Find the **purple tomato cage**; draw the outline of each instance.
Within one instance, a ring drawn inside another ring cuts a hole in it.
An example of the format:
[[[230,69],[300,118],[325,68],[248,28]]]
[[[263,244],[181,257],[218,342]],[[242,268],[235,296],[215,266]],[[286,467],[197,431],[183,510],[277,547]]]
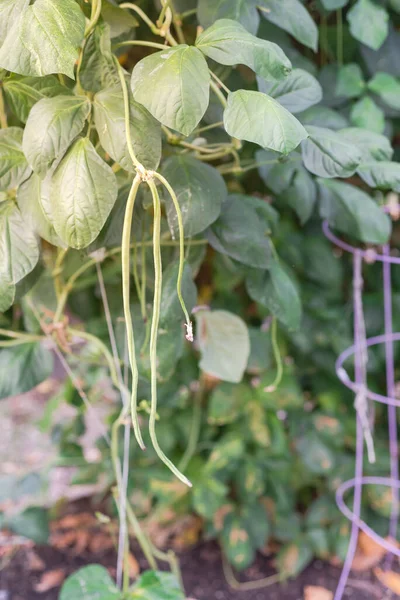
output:
[[[343,384],[355,393],[356,419],[356,449],[354,478],[341,484],[336,491],[336,502],[342,514],[350,520],[352,525],[348,550],[334,598],[334,600],[342,599],[356,550],[359,532],[363,531],[386,550],[385,567],[390,568],[394,555],[400,557],[400,549],[392,543],[375,532],[361,517],[361,508],[362,490],[364,485],[378,485],[391,488],[391,511],[388,530],[389,539],[396,539],[399,516],[399,489],[400,491],[397,419],[396,408],[400,406],[400,400],[395,398],[394,357],[393,346],[395,342],[400,342],[400,333],[393,333],[391,268],[392,264],[400,265],[400,258],[391,256],[389,244],[382,246],[381,252],[369,249],[364,250],[354,247],[335,236],[331,231],[326,220],[323,224],[323,231],[326,237],[338,247],[353,255],[353,290],[354,344],[341,353],[336,362],[336,373]],[[390,473],[388,477],[363,476],[364,444],[370,453],[366,436],[362,410],[357,405],[358,398],[364,398],[365,402],[372,401],[388,405],[388,428],[390,455]],[[367,339],[365,331],[362,294],[363,290],[362,268],[363,262],[381,262],[383,275],[384,333]],[[368,389],[367,374],[366,353],[368,348],[384,343],[385,349],[386,375],[386,395],[380,395]],[[354,382],[343,366],[349,357],[354,357]],[[353,505],[350,509],[344,499],[345,492],[354,490]],[[385,206],[385,212],[390,213],[390,208]]]

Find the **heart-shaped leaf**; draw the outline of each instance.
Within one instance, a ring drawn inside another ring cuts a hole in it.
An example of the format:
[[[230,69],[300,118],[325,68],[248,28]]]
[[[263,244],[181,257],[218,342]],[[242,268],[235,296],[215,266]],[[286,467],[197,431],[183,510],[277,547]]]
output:
[[[362,155],[358,147],[352,144],[335,132],[325,128],[320,127],[308,126],[307,131],[310,137],[302,142],[302,156],[305,167],[312,173],[321,177],[331,178],[338,177],[348,177],[354,174],[361,161]]]
[[[322,89],[319,83],[315,77],[309,73],[301,69],[294,69],[284,80],[278,83],[274,82],[267,82],[258,77],[258,90],[271,96],[277,100],[285,108],[294,114],[301,112],[318,103],[322,100]]]
[[[0,130],[0,191],[16,187],[23,181],[28,178],[31,171],[24,154],[22,148],[23,130],[18,127],[10,127],[5,129]]]

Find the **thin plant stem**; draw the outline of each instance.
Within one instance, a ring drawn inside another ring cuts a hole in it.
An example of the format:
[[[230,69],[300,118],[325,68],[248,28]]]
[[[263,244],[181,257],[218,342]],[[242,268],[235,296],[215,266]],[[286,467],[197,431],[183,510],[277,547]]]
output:
[[[85,37],[88,37],[91,32],[92,32],[96,25],[100,16],[102,7],[102,0],[92,0],[92,6],[91,17],[85,31]]]
[[[337,25],[337,60],[339,67],[343,65],[343,20],[342,9],[338,9],[336,13]]]
[[[134,11],[148,26],[152,32],[157,35],[159,31],[158,27],[156,25],[140,7],[133,3],[127,2],[119,5],[120,8],[125,9],[129,9]]]
[[[1,129],[5,129],[8,125],[7,120],[7,116],[4,101],[3,90],[1,85],[0,87],[0,123]]]
[[[152,548],[151,544],[141,529],[140,524],[129,502],[127,504],[127,514],[129,522],[131,525],[136,537],[140,544],[144,554],[150,566],[153,570],[157,570],[157,565],[156,561],[154,557],[155,555]]]
[[[282,379],[283,373],[283,367],[282,358],[279,347],[277,336],[277,320],[275,316],[272,321],[271,330],[271,340],[275,362],[276,362],[277,370],[275,378],[273,382],[269,385],[264,388],[264,392],[265,391],[270,393],[275,391]]]
[[[229,562],[222,552],[222,558],[223,570],[225,578],[228,584],[234,589],[240,591],[250,591],[255,590],[262,589],[283,581],[286,578],[284,574],[275,574],[265,578],[259,580],[248,582],[239,582],[235,577],[231,566]]]
[[[147,317],[146,308],[146,287],[147,283],[146,260],[146,247],[142,242],[141,250],[141,274],[142,284],[141,307],[141,312],[143,320],[146,321]],[[144,217],[142,229],[142,241],[144,243],[145,227],[145,217]]]
[[[223,107],[226,108],[227,104],[227,101],[225,97],[221,91],[218,86],[215,82],[211,80],[210,83],[211,88],[216,95]]]
[[[140,447],[145,450],[145,448],[140,429],[137,412],[137,389],[139,376],[136,356],[134,335],[130,305],[130,241],[134,204],[141,181],[140,177],[138,174],[134,180],[127,201],[123,227],[122,242],[122,255],[121,259],[122,265],[122,279],[123,301],[124,312],[128,343],[128,352],[132,375],[131,406],[131,415],[135,436]]]
[[[187,447],[179,465],[179,469],[184,472],[194,455],[196,451],[201,429],[202,405],[204,390],[204,385],[203,378],[200,378],[199,387],[195,395],[189,438]]]
[[[125,126],[125,133],[128,150],[132,161],[137,170],[142,174],[145,170],[143,166],[137,158],[133,148],[130,129],[130,111],[128,90],[126,82],[124,76],[123,70],[120,64],[115,57],[115,62],[117,67],[121,85],[122,89],[124,104]]]
[[[29,343],[37,342],[41,341],[46,338],[38,335],[34,336],[33,335],[29,337],[10,340],[0,340],[0,348],[6,348],[13,347]]]
[[[209,71],[211,75],[220,87],[228,94],[230,93],[230,91],[228,87],[224,84],[212,70],[209,70]]]
[[[184,231],[182,215],[177,197],[172,187],[167,180],[161,175],[155,172],[155,177],[158,178],[167,190],[173,202],[177,217],[179,236],[179,265],[177,281],[177,293],[186,321],[186,337],[189,341],[193,341],[192,323],[182,295],[182,282],[184,267]]]
[[[198,128],[194,130],[193,134],[199,134],[215,128],[219,128],[223,127],[224,124],[223,121],[220,121],[215,123],[201,127]]]
[[[156,43],[156,42],[137,40],[131,40],[127,41],[121,42],[115,45],[115,49],[128,46],[138,46],[149,47],[154,48],[160,50],[164,50],[168,47],[164,44]]]
[[[157,340],[160,312],[162,281],[162,268],[160,242],[161,210],[160,200],[156,186],[153,180],[149,180],[147,183],[151,191],[153,199],[154,209],[153,244],[153,252],[155,276],[154,290],[153,311],[150,338],[150,355],[151,377],[151,403],[149,423],[149,431],[151,440],[155,451],[164,464],[174,473],[177,478],[190,487],[192,486],[191,482],[184,476],[164,453],[159,445],[156,433],[157,403]]]

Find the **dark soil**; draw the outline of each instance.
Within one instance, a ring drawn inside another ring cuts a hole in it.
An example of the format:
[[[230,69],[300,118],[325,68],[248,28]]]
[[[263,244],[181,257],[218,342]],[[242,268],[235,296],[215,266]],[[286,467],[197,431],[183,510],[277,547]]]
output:
[[[296,579],[283,584],[278,584],[261,590],[244,592],[234,591],[228,586],[223,575],[220,552],[216,544],[211,542],[201,544],[181,554],[180,560],[187,596],[196,600],[304,600],[304,587],[308,585],[321,586],[333,591],[339,578],[340,570],[317,560]],[[34,590],[44,572],[29,572],[27,549],[19,549],[11,560],[0,572],[0,600],[58,600],[59,589],[55,588],[47,592],[37,594]],[[35,547],[35,552],[46,564],[45,572],[61,568],[68,575],[86,564],[95,563],[102,564],[112,570],[115,565],[115,557],[112,552],[95,555],[84,553],[78,557],[57,550],[48,546]],[[352,574],[344,598],[354,600],[390,600],[396,597],[368,575]],[[269,575],[274,572],[268,559],[260,555],[255,563],[241,577],[242,581],[258,579]],[[141,568],[146,564],[140,559]]]

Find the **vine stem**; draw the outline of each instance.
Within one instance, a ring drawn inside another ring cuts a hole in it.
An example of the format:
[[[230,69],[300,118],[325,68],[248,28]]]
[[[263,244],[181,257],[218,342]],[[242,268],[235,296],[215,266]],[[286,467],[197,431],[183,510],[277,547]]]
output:
[[[154,209],[153,242],[153,251],[155,278],[154,289],[153,314],[152,318],[150,340],[151,389],[151,403],[149,425],[149,431],[151,440],[154,448],[160,459],[174,474],[178,479],[190,487],[192,487],[191,482],[184,476],[164,453],[159,445],[156,433],[157,403],[157,341],[160,311],[162,283],[162,268],[160,242],[161,212],[160,200],[156,186],[153,180],[149,180],[147,183],[152,194]]]
[[[283,373],[283,369],[282,358],[279,347],[277,336],[277,320],[275,316],[272,321],[271,332],[271,339],[273,350],[273,352],[277,367],[277,372],[274,381],[269,385],[264,388],[264,391],[269,393],[274,392],[280,383],[282,379]]]
[[[182,282],[184,267],[184,232],[182,215],[177,197],[172,187],[166,179],[160,173],[155,173],[154,175],[166,188],[173,202],[177,217],[179,233],[179,266],[177,282],[177,293],[186,321],[186,340],[193,342],[193,332],[192,323],[182,295]]]
[[[92,0],[91,18],[86,28],[85,33],[85,37],[88,37],[95,27],[97,23],[101,13],[102,5],[102,0]]]
[[[140,430],[137,412],[137,389],[139,376],[135,350],[135,345],[130,306],[130,241],[133,213],[134,206],[137,194],[141,181],[140,175],[136,175],[134,180],[128,197],[124,219],[122,239],[122,254],[121,258],[122,264],[122,284],[124,313],[128,344],[128,352],[132,375],[131,406],[131,415],[136,440],[143,451],[145,447]]]
[[[127,2],[119,5],[120,8],[125,9],[130,9],[134,11],[148,26],[152,32],[156,35],[158,34],[159,30],[157,26],[140,7],[133,3]]]
[[[116,44],[115,49],[128,46],[138,46],[149,47],[154,48],[160,50],[165,50],[166,46],[163,44],[158,43],[149,41],[135,40],[131,40],[122,42]]]
[[[281,574],[275,574],[265,578],[259,580],[247,582],[239,582],[235,577],[231,566],[224,553],[222,551],[222,558],[223,570],[225,578],[228,584],[234,589],[240,591],[250,591],[255,590],[262,589],[283,581],[285,578],[285,576]]]
[[[211,88],[214,92],[218,98],[223,107],[226,108],[227,105],[227,101],[225,97],[221,91],[218,86],[215,82],[211,80],[210,83]]]
[[[204,381],[202,376],[199,382],[199,387],[195,395],[191,426],[190,431],[188,445],[179,465],[179,469],[184,472],[195,453],[200,435],[202,411],[202,405],[204,390]]]

